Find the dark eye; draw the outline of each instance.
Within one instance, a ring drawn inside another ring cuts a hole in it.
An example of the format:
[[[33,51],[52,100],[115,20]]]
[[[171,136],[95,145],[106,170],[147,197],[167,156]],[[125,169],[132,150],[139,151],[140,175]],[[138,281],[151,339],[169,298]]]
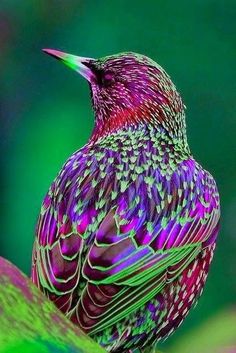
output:
[[[95,73],[97,81],[97,84],[101,86],[106,87],[112,84],[114,80],[114,76],[113,72],[109,71],[105,71],[101,69],[97,69],[95,66],[93,69],[94,74]]]
[[[106,72],[102,75],[101,80],[101,82],[103,86],[110,86],[108,85],[112,84],[113,80],[114,80],[114,76],[112,72]]]

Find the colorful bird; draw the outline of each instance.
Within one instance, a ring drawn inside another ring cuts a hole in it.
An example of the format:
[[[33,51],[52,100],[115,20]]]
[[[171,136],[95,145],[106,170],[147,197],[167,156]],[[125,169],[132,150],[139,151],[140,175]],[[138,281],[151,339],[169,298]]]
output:
[[[212,258],[219,226],[220,209],[218,192],[214,178],[194,160],[187,143],[184,106],[180,96],[170,78],[162,68],[148,57],[130,52],[109,56],[99,59],[84,58],[45,48],[46,53],[58,59],[85,77],[89,83],[95,117],[95,126],[88,143],[69,158],[53,182],[43,202],[37,226],[37,233],[33,252],[32,281],[76,324],[109,352],[150,352],[158,341],[167,337],[179,326],[202,292]]]

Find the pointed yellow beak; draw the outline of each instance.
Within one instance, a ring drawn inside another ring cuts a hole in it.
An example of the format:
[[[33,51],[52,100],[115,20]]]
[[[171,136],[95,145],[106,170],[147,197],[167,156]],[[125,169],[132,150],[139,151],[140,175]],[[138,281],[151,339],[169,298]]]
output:
[[[53,57],[61,61],[67,66],[76,71],[84,77],[91,83],[95,78],[95,75],[89,65],[94,59],[85,57],[81,57],[62,52],[57,50],[51,49],[42,49],[44,52]]]

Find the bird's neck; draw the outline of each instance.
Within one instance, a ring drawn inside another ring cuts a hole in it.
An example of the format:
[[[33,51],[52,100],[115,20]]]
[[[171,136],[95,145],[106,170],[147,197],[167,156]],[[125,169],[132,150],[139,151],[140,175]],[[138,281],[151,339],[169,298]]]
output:
[[[169,136],[170,139],[179,139],[183,144],[187,144],[185,118],[184,106],[177,104],[175,107],[172,103],[171,109],[169,105],[158,105],[152,102],[148,104],[147,103],[126,107],[120,107],[116,112],[108,107],[99,107],[95,111],[95,126],[91,136],[90,141],[95,142],[107,136],[115,134],[119,134],[120,131],[125,131],[136,130],[145,126],[149,127],[149,130],[156,131],[156,136],[165,134]]]
[[[184,110],[168,112],[163,110],[151,109],[149,105],[148,109],[145,105],[139,105],[136,107],[119,109],[119,111],[108,114],[108,112],[97,112],[95,120],[95,126],[90,139],[90,143],[95,143],[107,137],[122,134],[127,134],[127,139],[130,132],[135,134],[135,131],[145,130],[145,134],[151,134],[153,139],[159,140],[164,138],[181,145],[186,149],[188,146],[186,134],[185,115]]]
[[[125,126],[103,135],[96,139],[92,138],[96,135],[92,135],[88,145],[98,145],[102,147],[108,148],[116,153],[120,153],[123,155],[132,153],[135,151],[139,154],[145,153],[158,156],[157,164],[161,164],[173,160],[174,164],[182,160],[188,159],[191,155],[185,134],[178,136],[170,136],[164,127],[148,125],[140,122],[138,125]]]

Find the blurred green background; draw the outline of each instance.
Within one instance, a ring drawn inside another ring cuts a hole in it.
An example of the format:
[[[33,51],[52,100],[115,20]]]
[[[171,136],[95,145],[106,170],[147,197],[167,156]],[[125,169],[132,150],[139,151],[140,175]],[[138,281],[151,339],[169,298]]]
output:
[[[41,48],[53,48],[82,56],[97,57],[128,50],[146,54],[163,66],[171,76],[182,96],[187,107],[187,122],[189,143],[195,158],[216,177],[221,197],[222,215],[221,231],[215,256],[204,293],[196,309],[192,311],[182,326],[161,348],[167,351],[189,332],[224,310],[230,310],[236,301],[236,141],[236,83],[235,76],[236,54],[236,32],[235,28],[236,0],[216,1],[210,0],[178,1],[150,0],[110,1],[40,0],[36,1],[0,0],[0,76],[1,80],[0,99],[1,128],[0,133],[1,161],[1,189],[0,208],[1,222],[0,255],[9,259],[26,273],[30,273],[31,254],[35,225],[42,200],[51,182],[67,157],[87,141],[93,125],[93,117],[87,84],[83,78],[41,52]]]

